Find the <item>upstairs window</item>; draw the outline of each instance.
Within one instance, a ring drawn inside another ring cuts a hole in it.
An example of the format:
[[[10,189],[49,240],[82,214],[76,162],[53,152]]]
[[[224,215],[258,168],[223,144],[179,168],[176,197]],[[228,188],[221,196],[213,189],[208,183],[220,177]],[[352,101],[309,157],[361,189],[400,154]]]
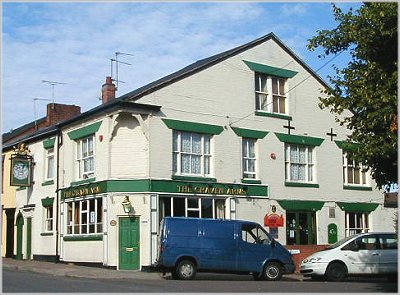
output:
[[[285,173],[286,181],[294,182],[313,183],[315,182],[315,177],[314,168],[315,166],[314,147],[310,146],[297,145],[293,144],[285,144]]]
[[[77,141],[77,167],[79,179],[87,179],[95,176],[95,154],[94,139],[94,135],[84,138]]]
[[[54,148],[50,148],[46,150],[46,180],[50,180],[54,179]]]
[[[211,176],[211,136],[207,134],[194,133],[179,131],[173,131],[173,171],[175,175],[202,176]]]
[[[345,185],[346,185],[369,186],[368,182],[367,173],[367,168],[359,164],[352,159],[351,153],[345,152],[344,152],[342,157],[343,161],[342,160],[343,166],[343,181]]]
[[[243,169],[243,178],[246,179],[255,179],[256,177],[256,156],[255,147],[256,139],[244,138],[243,137],[242,143]]]
[[[256,73],[256,83],[255,87],[256,93],[256,106],[257,110],[269,112],[274,113],[286,114],[286,103],[287,99],[286,94],[286,79],[270,76],[264,74]]]

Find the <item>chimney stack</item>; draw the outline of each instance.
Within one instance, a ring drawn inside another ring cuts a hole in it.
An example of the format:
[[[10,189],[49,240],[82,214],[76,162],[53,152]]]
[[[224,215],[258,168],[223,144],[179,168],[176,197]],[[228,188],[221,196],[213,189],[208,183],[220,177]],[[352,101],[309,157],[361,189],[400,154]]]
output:
[[[102,102],[103,104],[106,103],[111,100],[115,99],[116,86],[115,85],[112,81],[112,78],[108,76],[107,75],[105,84],[102,85]]]

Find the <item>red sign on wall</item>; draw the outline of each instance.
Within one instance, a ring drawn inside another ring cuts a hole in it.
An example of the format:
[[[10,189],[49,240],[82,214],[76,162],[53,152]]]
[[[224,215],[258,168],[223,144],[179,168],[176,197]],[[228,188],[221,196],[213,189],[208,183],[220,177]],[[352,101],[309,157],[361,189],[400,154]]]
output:
[[[279,215],[274,213],[270,214],[266,214],[264,218],[264,225],[270,227],[282,227],[284,224],[284,220],[283,215]]]

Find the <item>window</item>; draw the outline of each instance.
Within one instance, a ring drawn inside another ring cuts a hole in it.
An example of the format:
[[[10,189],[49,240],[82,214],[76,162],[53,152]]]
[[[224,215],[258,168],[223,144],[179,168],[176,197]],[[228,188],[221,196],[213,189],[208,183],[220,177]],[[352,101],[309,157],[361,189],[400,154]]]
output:
[[[277,113],[286,114],[286,84],[287,79],[270,76],[264,74],[256,73],[255,83],[256,101],[256,106],[257,110],[264,111],[272,113]]]
[[[380,245],[380,249],[385,250],[396,249],[396,251],[398,247],[397,240],[396,236],[393,234],[383,234],[378,236],[379,243]]]
[[[343,181],[345,185],[355,185],[368,186],[367,179],[367,170],[364,166],[360,165],[353,160],[351,154],[349,153],[343,153]]]
[[[49,180],[53,179],[54,177],[54,148],[50,148],[46,150],[46,179]]]
[[[79,179],[85,179],[89,178],[94,177],[95,168],[95,164],[94,141],[94,135],[87,137],[77,141],[77,159],[78,173]]]
[[[42,208],[44,208],[44,232],[49,232],[53,231],[53,206],[47,206]]]
[[[248,178],[255,179],[256,177],[256,160],[255,145],[256,141],[255,139],[243,138],[242,143],[243,168],[243,178]]]
[[[201,198],[179,197],[160,197],[160,220],[166,216],[198,217],[201,218],[225,218],[225,199],[209,198]]]
[[[314,173],[315,160],[314,153],[314,148],[310,146],[295,145],[289,144],[285,144],[285,177],[286,181],[312,183],[316,181]]]
[[[266,233],[261,227],[251,224],[243,224],[242,227],[242,240],[245,242],[252,244],[269,244],[271,240],[270,239]]]
[[[182,175],[203,176],[210,176],[211,172],[211,148],[210,146],[211,136],[204,134],[175,131],[173,133],[173,170],[174,174]]]
[[[67,209],[67,223],[66,225],[67,229],[66,234],[85,234],[102,233],[102,198],[92,198],[90,199],[83,200],[77,201],[71,201],[66,203]]]
[[[350,236],[359,233],[365,233],[369,231],[369,213],[357,212],[347,212],[346,210],[345,223],[345,237]]]

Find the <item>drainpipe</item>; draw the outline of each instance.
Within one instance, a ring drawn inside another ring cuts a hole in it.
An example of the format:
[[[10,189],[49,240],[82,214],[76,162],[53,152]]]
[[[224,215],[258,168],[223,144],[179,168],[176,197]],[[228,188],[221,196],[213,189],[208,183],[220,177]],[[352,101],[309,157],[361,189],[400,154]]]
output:
[[[57,173],[56,182],[56,222],[55,226],[56,232],[56,241],[55,245],[56,251],[56,261],[59,262],[60,260],[59,249],[59,218],[60,220],[59,214],[60,210],[59,209],[59,190],[60,185],[59,181],[60,175],[60,147],[62,144],[61,137],[62,135],[60,131],[58,131],[57,136],[57,154],[56,169]]]

